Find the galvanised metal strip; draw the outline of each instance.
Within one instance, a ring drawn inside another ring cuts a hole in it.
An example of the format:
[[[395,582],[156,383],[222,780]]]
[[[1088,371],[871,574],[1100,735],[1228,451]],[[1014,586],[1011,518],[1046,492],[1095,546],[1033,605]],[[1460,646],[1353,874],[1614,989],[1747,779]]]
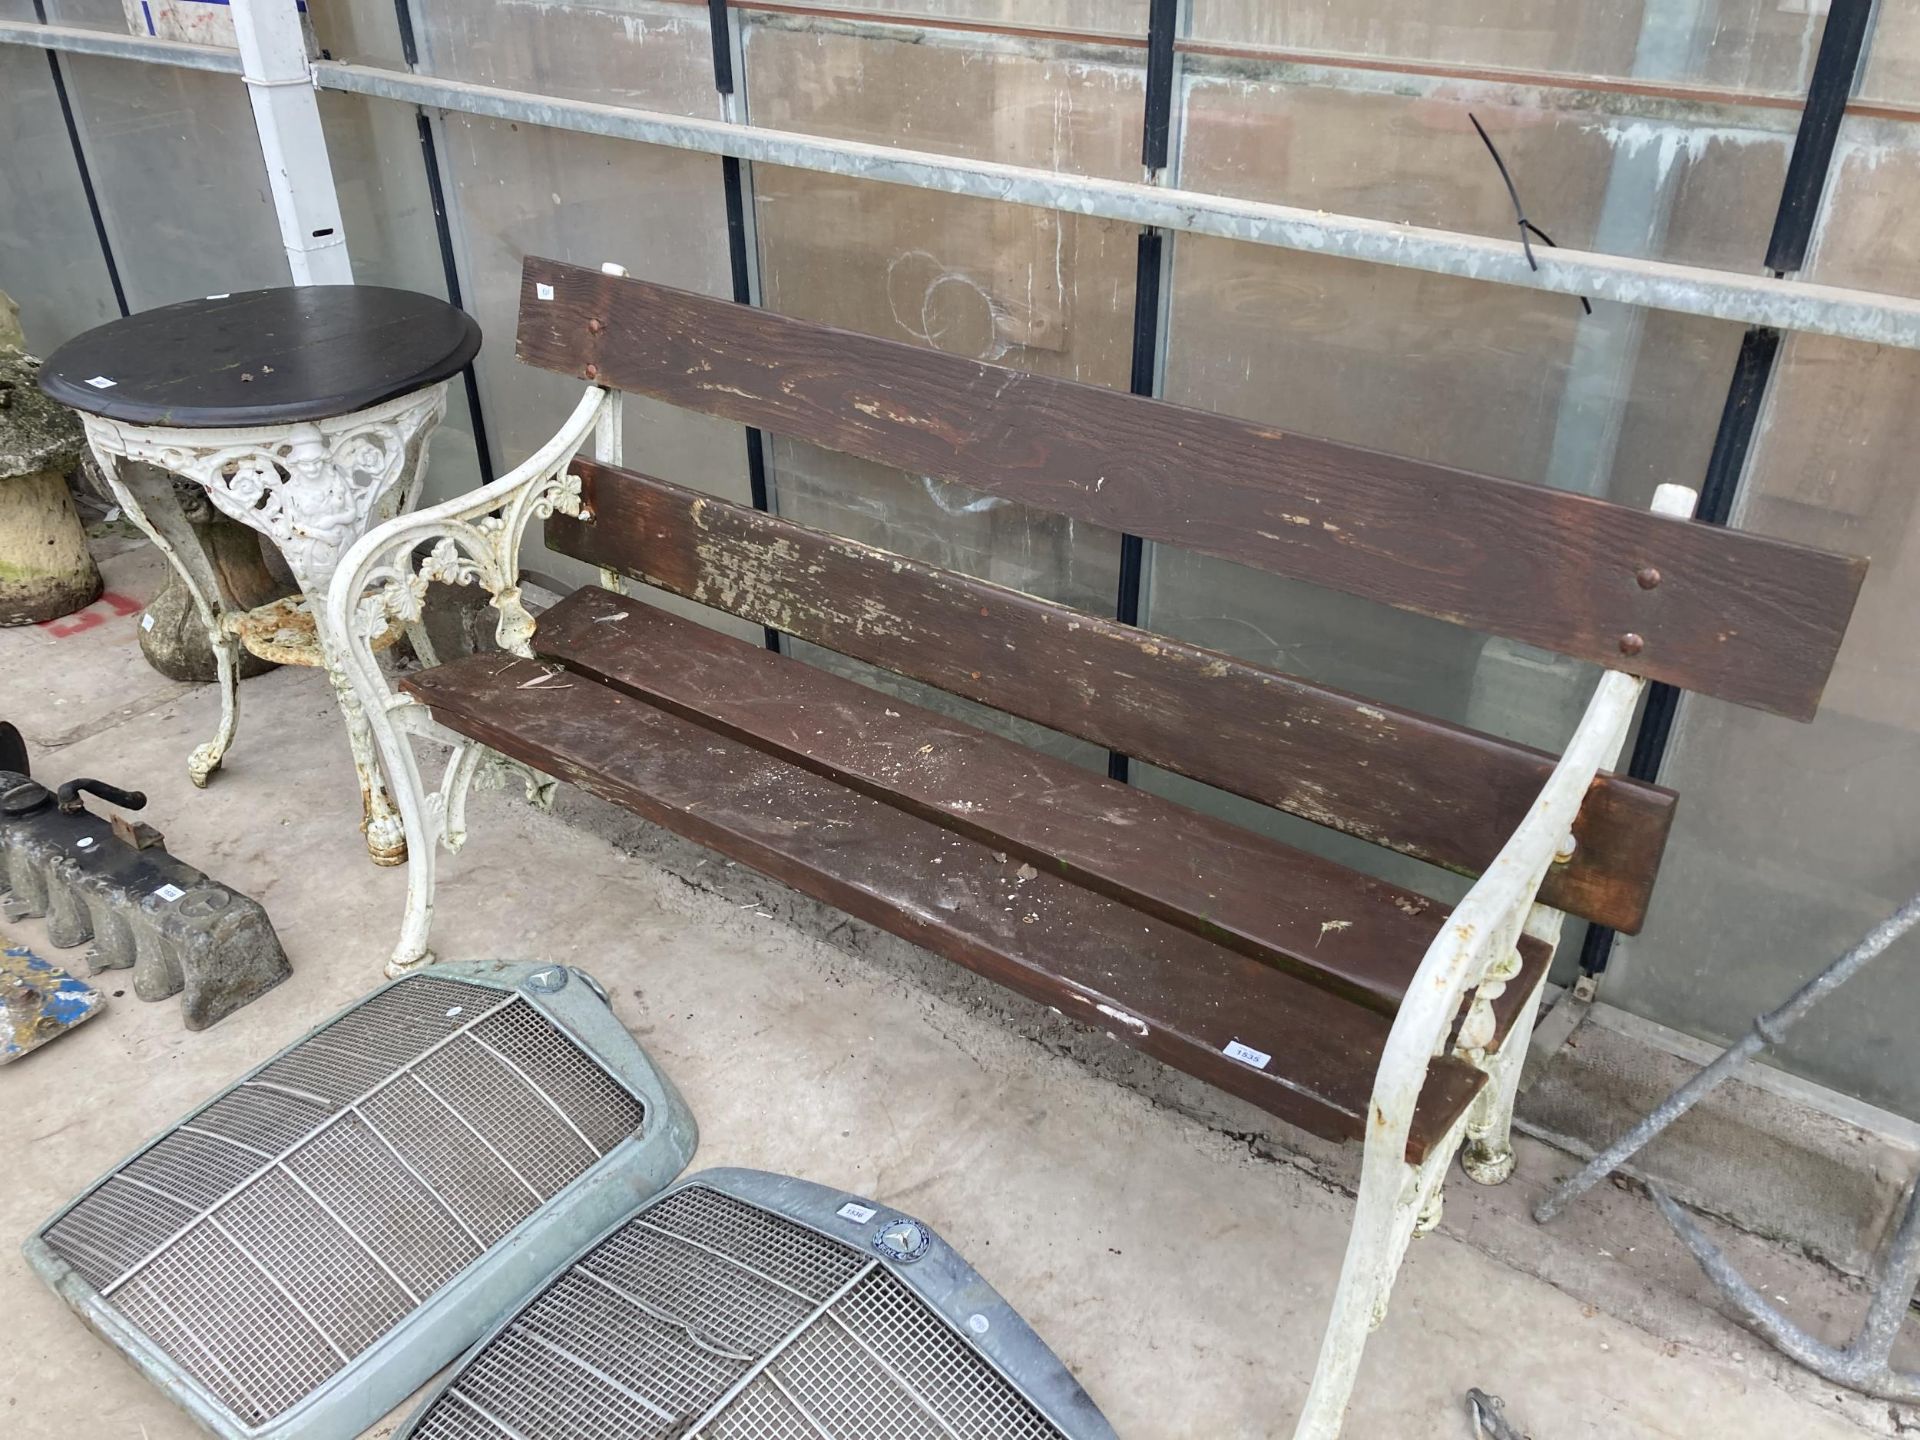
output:
[[[401,1292],[417,1307],[422,1297],[398,1275],[374,1247],[368,1237],[363,1235],[317,1192],[307,1180],[282,1161],[276,1161],[274,1167],[304,1193],[315,1206],[359,1247]],[[217,1215],[209,1214],[206,1222],[218,1227]]]
[[[764,1372],[764,1377],[818,1440],[838,1440],[811,1412],[801,1397],[775,1372],[769,1370]]]
[[[830,1309],[818,1323],[831,1323],[850,1341],[870,1358],[914,1403],[925,1417],[952,1440],[963,1439],[907,1378],[860,1333],[851,1326],[839,1315]]]
[[[358,1105],[348,1107],[373,1137],[381,1143],[408,1175],[412,1177],[474,1245],[478,1253],[484,1254],[488,1247],[486,1243],[450,1202],[399,1150],[388,1137]]]
[[[253,1254],[240,1238],[219,1221],[217,1216],[208,1218],[207,1224],[247,1260],[261,1277],[344,1363],[349,1362],[352,1357],[288,1289],[266,1264]]]
[[[594,135],[1042,208],[1488,282],[1909,349],[1920,349],[1920,299],[1566,248],[1536,251],[1534,271],[1518,242],[1141,183],[1079,175],[511,90],[324,60],[313,67],[318,87]]]
[[[1920,299],[1565,248],[1535,255],[1540,269],[1531,270],[1518,242],[1125,181],[1083,176],[535,94],[331,61],[312,66],[317,87],[554,128],[1020,204],[1506,285],[1908,349],[1920,349]],[[18,21],[0,21],[0,42],[238,74],[239,57],[224,49]]]
[[[499,1149],[494,1143],[473,1124],[463,1112],[444,1096],[416,1071],[409,1076],[417,1085],[436,1101],[488,1151],[534,1198],[537,1204],[543,1204],[546,1198]]]
[[[523,1331],[521,1337],[552,1355],[564,1364],[568,1364],[620,1394],[637,1406],[670,1425],[678,1421],[680,1417],[669,1411],[572,1351],[533,1331]]]
[[[507,1440],[527,1440],[526,1436],[497,1417],[462,1392],[455,1386],[445,1392],[449,1397],[465,1406],[495,1428]]]
[[[242,73],[242,59],[236,49],[143,37],[106,31],[22,21],[0,21],[0,43],[20,44],[55,51],[93,55],[238,75]]]
[[[183,1123],[175,1127],[176,1133],[184,1133],[196,1135],[212,1142],[226,1145],[246,1152],[264,1160],[271,1160],[275,1158],[270,1152],[242,1141],[191,1124]],[[122,1178],[131,1178],[123,1174]]]
[[[705,1338],[686,1321],[652,1305],[614,1282],[586,1267],[584,1258],[569,1272],[599,1287],[641,1314],[655,1321],[678,1329],[696,1347],[722,1358],[742,1363],[751,1363],[752,1356],[724,1349]]]

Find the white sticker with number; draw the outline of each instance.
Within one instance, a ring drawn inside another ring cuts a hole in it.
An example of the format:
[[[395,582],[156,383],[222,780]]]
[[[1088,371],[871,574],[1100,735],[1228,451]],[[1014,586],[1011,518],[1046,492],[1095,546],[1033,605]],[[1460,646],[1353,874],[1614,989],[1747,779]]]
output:
[[[536,282],[536,298],[543,301],[549,301],[555,299],[555,290],[553,285],[543,282]]]
[[[90,387],[103,390],[108,388],[112,388],[118,383],[108,377],[96,376],[88,379],[85,383]]]
[[[153,892],[154,896],[166,902],[171,902],[179,899],[186,893],[184,889],[169,883],[161,886]]]
[[[837,1216],[859,1224],[864,1224],[872,1220],[878,1212],[874,1209],[851,1201],[838,1208]]]
[[[1223,1053],[1228,1057],[1257,1069],[1264,1070],[1273,1058],[1267,1053],[1233,1040],[1223,1048]]]

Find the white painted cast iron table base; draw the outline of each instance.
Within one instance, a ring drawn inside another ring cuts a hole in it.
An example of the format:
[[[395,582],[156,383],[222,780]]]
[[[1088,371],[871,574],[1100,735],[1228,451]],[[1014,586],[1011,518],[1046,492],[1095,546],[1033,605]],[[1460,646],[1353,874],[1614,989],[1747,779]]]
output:
[[[341,643],[325,617],[329,585],[343,552],[372,526],[412,507],[424,472],[428,439],[446,410],[446,381],[336,418],[228,429],[170,428],[83,414],[89,443],[116,501],[176,569],[192,598],[215,655],[222,708],[217,734],[189,756],[189,778],[203,788],[231,746],[237,726],[238,652],[241,644],[276,661],[315,665],[327,672],[341,707],[362,792],[367,846],[376,864],[398,865],[407,859],[406,831],[383,786],[365,713],[341,665]],[[169,475],[199,484],[219,511],[259,532],[277,546],[302,594],[296,610],[271,616],[237,609],[221,584],[217,568],[176,500]]]

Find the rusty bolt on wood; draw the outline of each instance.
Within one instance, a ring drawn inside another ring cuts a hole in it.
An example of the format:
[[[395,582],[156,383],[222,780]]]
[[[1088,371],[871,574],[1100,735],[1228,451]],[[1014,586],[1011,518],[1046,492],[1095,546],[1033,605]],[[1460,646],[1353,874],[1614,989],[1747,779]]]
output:
[[[1642,636],[1633,632],[1628,632],[1619,637],[1618,648],[1622,654],[1629,657],[1638,655],[1644,648],[1645,642]]]
[[[599,373],[599,369],[596,363],[588,363],[585,367],[585,375],[588,380],[596,379]]]
[[[1662,579],[1661,573],[1656,567],[1646,566],[1637,570],[1635,578],[1640,588],[1644,590],[1652,590],[1660,584]]]
[[[596,318],[591,318],[588,322],[587,327],[590,333],[597,334],[601,332],[604,328],[600,319]]]

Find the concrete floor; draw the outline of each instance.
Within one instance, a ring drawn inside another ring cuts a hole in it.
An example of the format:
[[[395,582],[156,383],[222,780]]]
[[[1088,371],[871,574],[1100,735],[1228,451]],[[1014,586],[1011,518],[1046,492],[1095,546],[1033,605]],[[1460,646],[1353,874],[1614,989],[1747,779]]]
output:
[[[696,1163],[781,1170],[864,1193],[923,1216],[966,1254],[1050,1342],[1126,1436],[1285,1437],[1308,1382],[1347,1229],[1353,1158],[1194,1088],[1083,1033],[1047,1028],[1019,1007],[937,979],[941,967],[857,928],[825,925],[825,911],[572,795],[552,817],[496,791],[475,797],[473,842],[445,866],[436,946],[444,957],[508,956],[580,964],[604,981],[620,1017],[683,1090],[702,1127]],[[0,1435],[12,1440],[188,1437],[193,1427],[32,1279],[13,1244],[76,1190],[158,1128],[374,984],[400,915],[403,876],[367,864],[356,828],[357,796],[329,690],[316,673],[280,671],[244,685],[239,743],[207,792],[188,786],[184,756],[212,731],[215,696],[159,680],[134,655],[134,618],[114,616],[61,638],[45,628],[0,632],[1,713],[25,729],[44,778],[89,774],[149,792],[149,815],[177,853],[269,906],[296,969],[291,981],[210,1032],[185,1034],[170,1003],[144,1005],[127,992],[86,1027],[1,1072],[0,1307],[11,1333],[0,1353]],[[1460,1398],[1474,1384],[1500,1395],[1534,1440],[1741,1436],[1741,1440],[1832,1440],[1920,1429],[1920,1422],[1812,1380],[1713,1310],[1690,1263],[1639,1195],[1608,1188],[1546,1232],[1525,1219],[1525,1206],[1569,1167],[1559,1153],[1528,1142],[1514,1183],[1491,1193],[1455,1179],[1443,1228],[1413,1247],[1388,1321],[1371,1344],[1347,1434],[1357,1437],[1471,1437]],[[1810,1324],[1844,1329],[1862,1301],[1828,1271],[1735,1234],[1726,1239],[1751,1274]],[[144,600],[158,578],[151,554],[129,550],[106,562],[111,589]],[[10,929],[52,959],[37,921]]]

